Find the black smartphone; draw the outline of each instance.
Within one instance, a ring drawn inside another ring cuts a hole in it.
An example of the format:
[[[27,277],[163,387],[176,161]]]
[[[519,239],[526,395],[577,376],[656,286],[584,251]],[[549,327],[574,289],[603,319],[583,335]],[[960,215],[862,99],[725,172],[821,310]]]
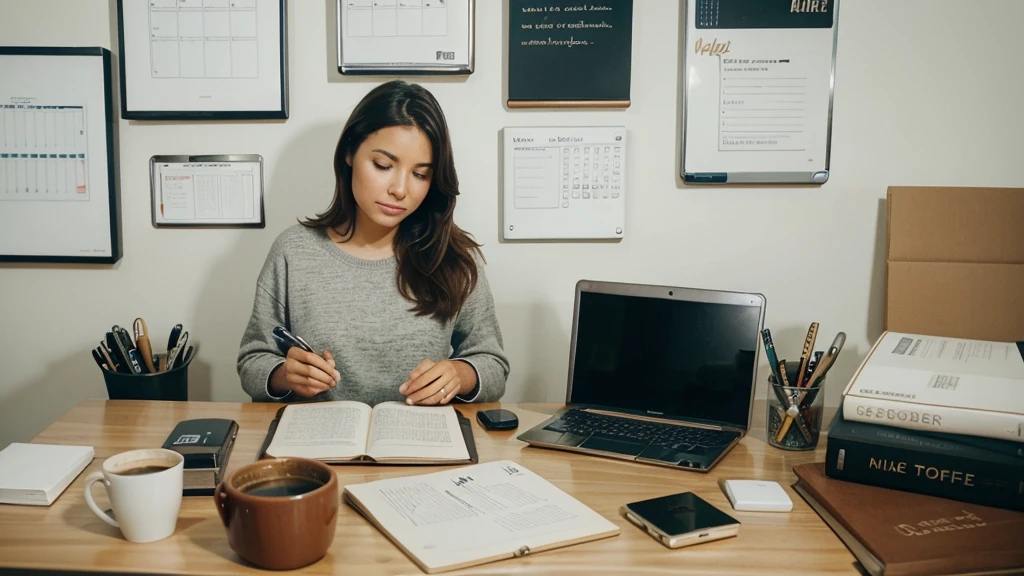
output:
[[[619,510],[629,521],[644,530],[651,536],[669,548],[677,548],[737,536],[741,523],[691,492],[685,492],[627,504]]]
[[[518,417],[512,412],[505,409],[480,410],[477,414],[478,420],[484,428],[491,430],[508,430],[518,428]]]

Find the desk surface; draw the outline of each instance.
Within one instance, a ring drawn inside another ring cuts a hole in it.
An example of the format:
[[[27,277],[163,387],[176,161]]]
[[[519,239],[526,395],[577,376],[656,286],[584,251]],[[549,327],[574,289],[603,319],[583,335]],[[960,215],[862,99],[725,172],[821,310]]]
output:
[[[504,404],[520,416],[519,430],[492,433],[479,427],[474,412],[499,404],[457,406],[472,421],[481,461],[512,459],[542,476],[620,526],[623,531],[616,537],[469,568],[450,574],[677,573],[683,568],[690,574],[857,574],[854,557],[793,489],[793,465],[824,459],[823,447],[812,453],[779,451],[766,445],[763,429],[755,429],[709,473],[704,474],[531,447],[514,437],[542,421],[559,406],[542,404]],[[93,445],[97,455],[91,464],[50,507],[0,505],[0,567],[85,571],[197,574],[267,573],[244,563],[230,548],[211,497],[188,497],[183,501],[176,532],[168,539],[148,544],[132,544],[91,512],[83,497],[84,478],[111,455],[131,449],[160,446],[178,420],[207,417],[233,418],[240,427],[228,472],[254,460],[279,404],[86,400],[67,413],[33,440],[38,443]],[[742,526],[738,537],[676,550],[667,549],[618,515],[623,503],[690,490],[741,520]],[[340,506],[335,541],[325,558],[302,571],[309,574],[331,574],[342,570],[356,574],[422,574],[418,567],[382,534],[347,505]],[[717,481],[732,478],[771,479],[783,484],[795,505],[791,513],[734,512]],[[434,471],[439,467],[398,467],[335,465],[341,486],[384,478]],[[106,507],[106,494],[94,488],[99,505]]]

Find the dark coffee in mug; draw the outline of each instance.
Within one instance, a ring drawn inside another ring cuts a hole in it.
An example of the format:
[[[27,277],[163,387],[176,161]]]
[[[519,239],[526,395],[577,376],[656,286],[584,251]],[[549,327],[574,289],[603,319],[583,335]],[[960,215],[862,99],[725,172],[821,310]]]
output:
[[[145,465],[127,469],[125,470],[116,472],[117,475],[132,476],[150,474],[165,471],[173,466],[159,465]]]
[[[282,477],[253,483],[244,487],[241,491],[246,494],[254,496],[271,497],[286,497],[300,495],[314,490],[322,486],[322,482],[308,478],[298,477]]]
[[[226,530],[230,547],[242,558],[259,567],[274,570],[289,570],[309,565],[323,558],[334,541],[335,529],[340,500],[337,478],[333,469],[323,462],[301,458],[262,459],[242,467],[227,475],[215,490],[214,501]]]

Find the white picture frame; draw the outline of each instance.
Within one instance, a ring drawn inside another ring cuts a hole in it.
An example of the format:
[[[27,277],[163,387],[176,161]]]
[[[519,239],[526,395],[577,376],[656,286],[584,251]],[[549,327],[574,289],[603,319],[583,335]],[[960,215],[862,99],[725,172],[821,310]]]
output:
[[[113,105],[111,52],[99,47],[0,47],[0,166],[0,262],[22,262],[115,264],[123,254],[117,179],[116,119]]]
[[[117,0],[120,58],[121,114],[124,119],[147,120],[223,120],[284,119],[288,118],[287,19],[287,0]]]
[[[336,26],[338,71],[344,75],[469,75],[474,71],[475,0],[336,0]]]

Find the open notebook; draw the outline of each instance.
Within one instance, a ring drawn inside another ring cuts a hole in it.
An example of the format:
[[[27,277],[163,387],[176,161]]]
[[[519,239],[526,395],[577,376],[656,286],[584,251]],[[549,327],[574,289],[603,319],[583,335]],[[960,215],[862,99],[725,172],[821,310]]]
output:
[[[261,456],[280,457],[303,457],[330,463],[452,464],[477,462],[477,457],[470,422],[451,406],[410,406],[397,402],[384,402],[373,407],[351,400],[287,405],[281,410],[270,427]]]
[[[618,526],[546,480],[517,463],[505,460],[464,467],[454,470],[387,479],[345,486],[343,496],[346,502],[357,510],[398,546],[423,570],[429,573],[441,572],[534,553],[617,535],[621,531]]]

